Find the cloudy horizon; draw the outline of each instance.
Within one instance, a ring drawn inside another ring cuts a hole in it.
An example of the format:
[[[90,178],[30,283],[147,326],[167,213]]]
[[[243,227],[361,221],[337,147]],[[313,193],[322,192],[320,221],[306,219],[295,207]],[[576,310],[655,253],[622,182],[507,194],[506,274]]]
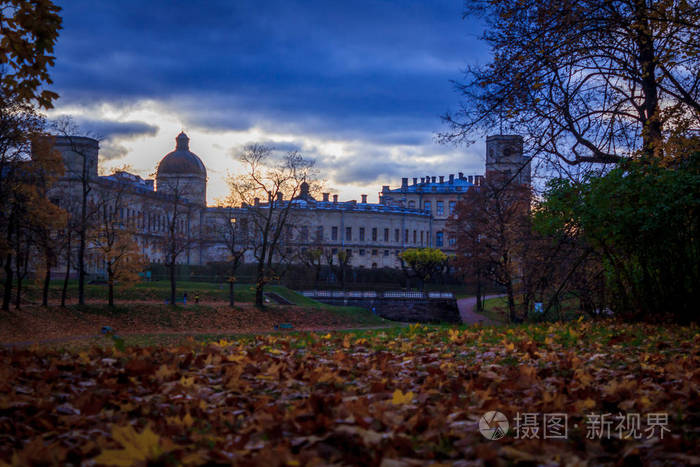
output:
[[[174,148],[174,138],[181,130],[189,134],[191,150],[200,157],[209,170],[208,203],[226,196],[225,175],[241,171],[235,156],[246,143],[261,142],[278,148],[296,150],[315,160],[328,189],[346,199],[358,199],[363,192],[374,202],[382,184],[399,185],[401,178],[462,172],[483,173],[483,140],[469,147],[436,144],[434,135],[443,129],[440,116],[457,106],[459,98],[450,80],[460,80],[464,67],[488,61],[487,46],[478,40],[480,28],[461,18],[462,2],[372,1],[330,4],[326,2],[207,2],[206,8],[193,8],[191,2],[173,1],[135,2],[91,2],[76,0],[60,2],[64,24],[56,47],[53,89],[61,96],[48,118],[71,115],[82,131],[101,138],[101,165],[105,168],[129,165],[140,175],[149,177],[162,157]]]

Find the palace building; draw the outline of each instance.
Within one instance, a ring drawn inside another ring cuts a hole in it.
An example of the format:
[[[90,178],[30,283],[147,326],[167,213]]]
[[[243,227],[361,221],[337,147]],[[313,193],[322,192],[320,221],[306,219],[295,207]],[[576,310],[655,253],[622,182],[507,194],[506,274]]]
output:
[[[241,249],[246,249],[245,239],[255,235],[248,219],[251,207],[244,206],[232,208],[208,206],[206,200],[207,169],[201,159],[189,149],[189,139],[184,132],[175,138],[175,149],[164,156],[158,165],[155,181],[125,172],[104,176],[98,176],[99,141],[86,137],[56,136],[55,146],[63,155],[66,172],[51,193],[52,201],[73,212],[79,202],[83,179],[90,184],[90,201],[93,206],[100,206],[99,199],[114,199],[118,193],[120,205],[105,203],[108,214],[129,227],[144,255],[153,263],[162,263],[165,259],[164,239],[172,228],[187,240],[178,256],[178,263],[196,265],[225,261],[230,251],[217,234],[219,227],[229,222],[240,222],[239,226],[249,231],[241,237]],[[289,253],[310,248],[322,248],[327,255],[336,255],[341,251],[351,254],[351,266],[400,268],[398,255],[407,248],[436,247],[451,255],[455,250],[455,240],[447,228],[447,221],[461,197],[471,189],[478,189],[485,175],[465,175],[461,173],[439,176],[427,175],[403,179],[400,187],[383,186],[379,196],[379,203],[368,203],[366,194],[359,200],[339,201],[338,196],[323,192],[319,200],[310,194],[308,184],[303,184],[300,195],[288,200],[281,199],[274,202],[290,203],[294,229],[286,236],[280,248]],[[523,157],[522,137],[499,135],[487,137],[486,177],[493,172],[513,174],[519,183],[530,184],[530,168],[527,159]],[[88,255],[88,273],[99,275],[103,272],[103,264],[97,252]],[[246,262],[253,260],[252,252],[247,252],[244,258]]]

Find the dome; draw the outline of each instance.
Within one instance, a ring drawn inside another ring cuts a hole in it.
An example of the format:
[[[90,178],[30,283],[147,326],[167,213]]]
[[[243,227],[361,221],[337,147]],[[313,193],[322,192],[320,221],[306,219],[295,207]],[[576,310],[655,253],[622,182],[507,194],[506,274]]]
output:
[[[206,178],[207,174],[206,169],[200,158],[189,150],[189,139],[185,133],[181,132],[176,139],[176,146],[175,150],[167,154],[160,162],[157,171],[157,176],[164,175],[191,175],[200,176]]]

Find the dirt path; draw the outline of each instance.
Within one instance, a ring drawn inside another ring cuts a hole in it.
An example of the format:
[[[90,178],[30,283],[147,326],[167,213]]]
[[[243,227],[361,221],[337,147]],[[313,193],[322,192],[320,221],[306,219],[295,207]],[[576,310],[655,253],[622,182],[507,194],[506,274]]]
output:
[[[479,314],[475,312],[476,302],[476,297],[466,297],[468,298],[459,299],[457,302],[461,318],[463,323],[471,325],[476,324],[499,324],[492,321],[483,315]],[[488,295],[483,297],[484,300],[487,299],[499,297],[503,295],[497,294],[495,295]]]

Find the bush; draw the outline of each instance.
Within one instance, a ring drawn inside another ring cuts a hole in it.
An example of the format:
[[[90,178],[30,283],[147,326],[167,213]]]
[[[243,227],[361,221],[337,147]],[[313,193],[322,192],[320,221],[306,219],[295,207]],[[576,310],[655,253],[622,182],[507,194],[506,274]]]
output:
[[[559,179],[550,182],[542,208],[538,214],[540,227],[560,234],[579,235],[601,256],[605,273],[606,301],[615,314],[631,319],[660,319],[669,316],[680,322],[697,321],[696,309],[699,301],[700,271],[700,154],[696,153],[673,167],[641,161],[626,162],[603,176],[591,177],[582,185]]]

